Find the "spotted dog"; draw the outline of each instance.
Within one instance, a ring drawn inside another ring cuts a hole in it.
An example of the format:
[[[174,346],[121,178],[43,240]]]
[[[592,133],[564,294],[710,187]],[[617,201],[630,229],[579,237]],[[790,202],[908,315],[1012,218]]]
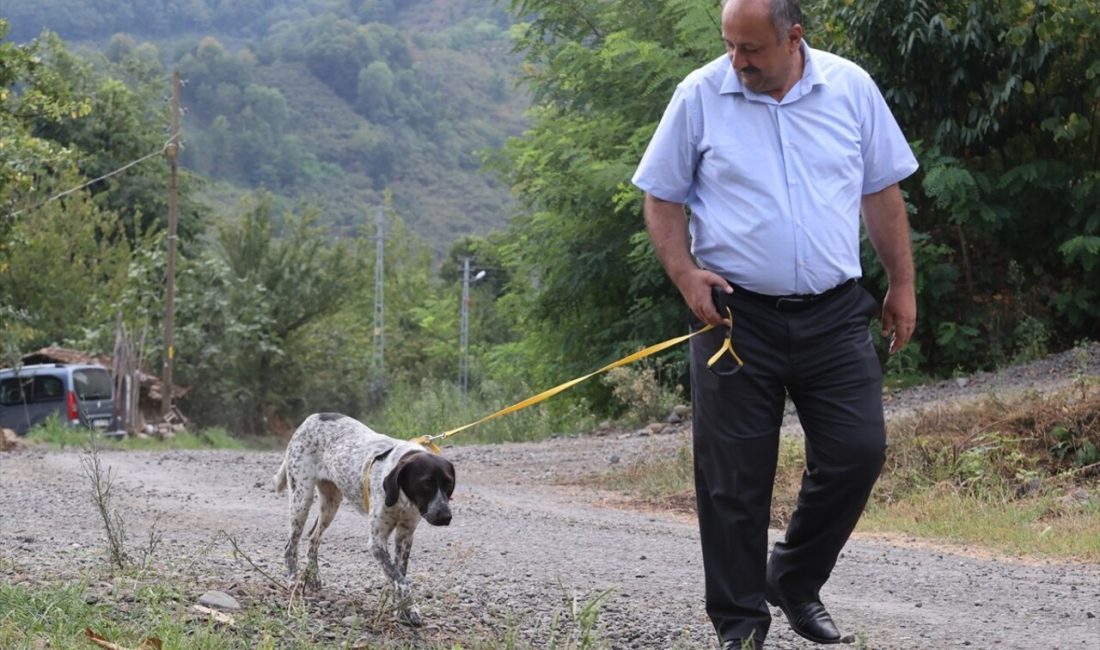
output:
[[[273,480],[276,492],[289,486],[289,536],[284,549],[288,580],[297,587],[299,578],[306,587],[315,590],[321,587],[318,563],[318,550],[321,536],[332,521],[344,496],[358,510],[367,516],[369,523],[369,549],[395,587],[399,612],[406,622],[419,626],[423,621],[413,600],[406,573],[414,531],[422,516],[431,525],[447,526],[452,518],[449,501],[455,485],[455,473],[452,463],[417,444],[396,439],[377,433],[353,418],[334,413],[322,413],[309,416],[294,433],[287,447],[284,460]],[[303,576],[298,576],[298,544],[316,491],[321,497],[319,513],[309,533],[308,563]],[[389,554],[389,536],[394,536],[394,555]]]

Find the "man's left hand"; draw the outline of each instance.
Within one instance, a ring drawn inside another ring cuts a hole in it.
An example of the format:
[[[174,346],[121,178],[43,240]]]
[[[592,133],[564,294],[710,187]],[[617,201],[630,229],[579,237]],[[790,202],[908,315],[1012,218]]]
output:
[[[881,319],[882,323],[882,334],[883,338],[890,337],[890,346],[889,351],[891,355],[897,352],[908,343],[915,329],[916,315],[915,289],[912,284],[895,286],[891,284],[884,299]]]

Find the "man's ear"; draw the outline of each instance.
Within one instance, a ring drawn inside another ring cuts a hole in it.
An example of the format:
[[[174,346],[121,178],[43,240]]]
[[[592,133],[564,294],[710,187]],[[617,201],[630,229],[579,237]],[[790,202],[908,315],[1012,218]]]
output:
[[[385,506],[390,507],[395,505],[399,497],[400,488],[399,483],[400,475],[412,458],[417,454],[424,452],[413,451],[403,456],[389,473],[383,480],[383,486],[385,494]]]
[[[792,54],[799,49],[803,34],[803,30],[801,24],[795,24],[790,29],[787,35],[787,41],[788,47]]]

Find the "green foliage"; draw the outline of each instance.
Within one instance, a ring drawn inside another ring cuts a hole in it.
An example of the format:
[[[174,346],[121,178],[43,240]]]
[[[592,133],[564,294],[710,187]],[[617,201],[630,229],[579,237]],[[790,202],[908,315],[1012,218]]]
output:
[[[58,143],[39,134],[36,127],[41,123],[57,122],[67,116],[74,119],[88,115],[91,109],[90,100],[75,93],[72,80],[67,78],[52,64],[53,54],[62,48],[60,41],[49,34],[22,47],[6,40],[9,24],[5,18],[0,20],[0,61],[0,157],[0,272],[4,271],[7,263],[5,255],[9,241],[8,233],[20,213],[45,200],[46,196],[39,196],[36,191],[42,185],[54,181],[59,174],[67,174],[70,180],[75,174],[75,162],[70,152]]]
[[[549,650],[589,650],[608,647],[607,642],[602,639],[595,629],[600,614],[616,590],[609,588],[585,597],[576,592],[569,594],[564,585],[560,585],[565,603],[564,617],[559,613],[555,613],[551,623],[551,637],[548,643]],[[563,621],[566,629],[561,629]]]
[[[55,202],[30,211],[21,216],[9,233],[10,248],[6,256],[8,266],[0,275],[0,302],[20,307],[18,321],[26,328],[21,337],[21,347],[33,349],[77,336],[83,328],[92,328],[102,323],[112,323],[119,307],[114,301],[126,291],[131,265],[131,250],[121,230],[122,226],[116,215],[98,209],[86,194],[74,194],[64,202]],[[68,176],[68,183],[77,183],[76,177]]]
[[[297,136],[285,134],[292,121],[288,104],[279,89],[256,82],[256,59],[248,49],[231,55],[215,37],[207,37],[198,42],[178,63],[181,73],[188,81],[182,101],[194,109],[192,120],[202,127],[194,137],[194,145],[184,150],[183,163],[197,168],[207,175],[231,179],[248,184],[261,184],[274,189],[307,185],[320,179],[321,171],[317,158],[305,148]]]
[[[158,79],[154,95],[159,99],[164,93],[162,60],[184,72],[184,147],[181,160],[184,167],[248,191],[265,188],[292,204],[307,202],[318,207],[340,235],[352,235],[363,220],[363,205],[380,205],[384,188],[394,189],[396,204],[439,256],[456,236],[502,226],[514,207],[509,191],[493,177],[480,173],[481,152],[522,131],[526,94],[514,91],[515,60],[507,54],[508,15],[489,0],[454,0],[443,7],[424,2],[341,0],[305,3],[281,0],[230,3],[212,0],[136,3],[131,0],[78,0],[68,4],[49,1],[22,4],[10,11],[17,38],[30,38],[32,26],[48,25],[65,36],[102,44],[108,60],[116,64],[127,81]],[[118,155],[140,143],[134,139],[87,151],[96,158]],[[129,205],[151,219],[164,216],[163,205]],[[111,199],[125,200],[136,184],[117,185]],[[160,131],[166,121],[153,123],[154,149],[165,141]],[[186,241],[192,232],[189,215],[181,221],[181,234]],[[223,214],[232,214],[233,201],[213,207]],[[185,202],[182,215],[193,213]]]
[[[913,223],[920,323],[911,353],[889,367],[896,372],[942,372],[1029,358],[1083,336],[1096,336],[1100,315],[1094,280],[1100,219],[1098,100],[1100,96],[1100,41],[1089,27],[1100,19],[1095,3],[1057,0],[999,3],[989,0],[950,5],[928,2],[823,0],[807,4],[809,42],[848,55],[867,67],[879,83],[921,158],[924,173],[905,185]],[[663,277],[641,228],[639,196],[627,183],[673,86],[686,72],[720,53],[716,3],[682,1],[658,3],[642,14],[618,2],[559,3],[516,0],[511,10],[530,21],[515,28],[516,45],[526,58],[525,76],[534,93],[533,128],[505,148],[502,169],[529,211],[515,222],[509,251],[516,265],[539,280],[538,290],[522,301],[535,317],[524,344],[535,354],[562,354],[571,371],[612,356],[621,343],[679,334],[678,297]],[[868,245],[862,257],[869,286],[884,293],[886,277]]]
[[[88,444],[90,431],[83,428],[76,428],[61,420],[57,414],[52,414],[39,424],[31,428],[27,433],[28,440],[45,444],[58,448],[73,447],[78,447]]]
[[[534,394],[550,386],[503,385],[487,380],[463,396],[454,380],[426,379],[418,383],[401,383],[393,386],[384,408],[370,413],[367,419],[373,428],[401,438],[438,434],[477,421]],[[596,424],[589,409],[581,403],[556,397],[546,402],[486,422],[458,433],[446,440],[448,444],[519,442],[543,439],[553,435],[572,434],[587,430]]]
[[[579,375],[647,343],[682,333],[682,309],[644,241],[640,196],[629,188],[629,178],[663,109],[664,101],[678,81],[695,66],[721,53],[716,5],[678,1],[658,2],[641,13],[631,1],[560,3],[537,0],[515,0],[511,10],[531,21],[514,29],[517,48],[525,55],[524,78],[534,95],[533,123],[522,139],[511,139],[497,165],[529,211],[512,222],[509,260],[525,275],[538,278],[537,289],[517,297],[518,308],[532,314],[522,329],[530,356],[552,361],[553,369]],[[596,385],[583,389],[607,400],[607,389]]]
[[[683,402],[678,385],[667,380],[661,381],[661,369],[653,363],[644,360],[633,364],[612,369],[604,375],[603,382],[611,387],[613,399],[621,420],[632,426],[664,421],[672,411],[673,407]],[[667,387],[671,383],[673,388]]]
[[[148,290],[148,273],[156,269],[153,232],[166,218],[166,173],[155,161],[146,161],[104,181],[76,190],[91,178],[114,171],[135,160],[155,153],[164,140],[157,131],[164,117],[158,99],[152,95],[151,69],[129,64],[129,57],[115,67],[98,60],[100,69],[78,61],[55,35],[47,33],[23,48],[6,43],[0,49],[0,66],[6,83],[0,91],[0,155],[6,175],[0,189],[0,305],[0,334],[8,359],[29,348],[76,342],[90,352],[105,352],[114,344],[113,327],[119,314],[130,325],[148,323],[148,309],[160,300]],[[186,181],[181,208],[180,234],[185,245],[198,227],[194,206],[186,198]]]
[[[521,640],[521,631],[546,625],[544,620],[530,620],[522,614],[506,612],[504,624],[484,633],[463,631],[446,635],[446,642],[411,636],[408,630],[385,624],[382,613],[375,621],[357,619],[350,625],[327,619],[322,627],[315,616],[306,616],[303,608],[290,608],[278,597],[250,599],[245,609],[234,614],[234,626],[215,626],[203,617],[194,617],[190,609],[195,590],[193,577],[169,569],[152,568],[108,576],[90,570],[70,581],[43,576],[0,583],[0,648],[31,648],[43,645],[56,648],[93,647],[84,637],[88,628],[121,647],[138,647],[143,639],[155,638],[166,648],[200,648],[204,650],[225,650],[248,647],[263,650],[291,647],[301,650],[326,650],[336,647],[352,647],[370,633],[372,648],[391,650],[527,650],[536,647]],[[576,594],[553,607],[552,645],[537,646],[559,650],[575,650],[608,647],[598,624],[598,616],[607,605],[612,590],[593,591],[587,595]],[[17,573],[21,566],[8,564],[3,569]],[[238,558],[240,548],[224,548]]]
[[[181,382],[194,384],[191,402],[201,423],[231,423],[236,432],[261,433],[269,407],[284,412],[293,398],[300,364],[286,357],[287,344],[307,326],[336,311],[349,286],[351,265],[345,245],[331,246],[325,231],[316,225],[317,214],[287,215],[278,237],[269,202],[261,195],[237,220],[219,225],[212,253],[183,271],[187,281],[181,280],[179,362]]]
[[[0,337],[7,358],[29,346],[71,341],[99,352],[110,346],[117,311],[131,330],[152,332],[146,349],[158,350],[165,267],[162,243],[154,240],[164,219],[165,167],[156,160],[44,206],[42,201],[163,145],[165,60],[175,58],[187,77],[184,162],[222,181],[202,188],[185,175],[182,190],[184,244],[177,286],[177,378],[192,387],[190,414],[247,433],[321,409],[377,418],[403,431],[449,428],[601,366],[644,345],[683,333],[684,306],[657,262],[642,225],[640,195],[628,181],[674,86],[689,70],[721,54],[717,1],[660,0],[641,12],[626,0],[515,0],[508,4],[522,23],[479,5],[392,2],[218,3],[199,0],[176,10],[209,27],[235,15],[242,26],[174,43],[172,56],[131,36],[98,32],[118,17],[98,17],[85,27],[105,40],[106,57],[72,55],[49,33],[29,45],[0,42]],[[848,54],[868,68],[890,99],[923,164],[922,174],[904,186],[913,224],[920,322],[915,344],[887,362],[891,374],[918,377],[1033,357],[1100,332],[1095,273],[1100,264],[1100,67],[1094,3],[1057,0],[962,3],[820,0],[807,4],[811,44]],[[523,415],[507,416],[487,435],[505,439],[568,429],[580,419],[627,408],[610,383],[590,382]],[[424,389],[426,413],[443,413],[457,370],[462,259],[468,257],[488,275],[470,288],[470,411],[418,420],[406,412]],[[469,237],[513,211],[506,189],[479,171],[483,150],[520,133],[524,95],[506,92],[516,59],[503,53],[510,33],[535,102],[525,136],[511,140],[490,160],[517,195],[522,212],[507,233]],[[364,224],[377,205],[387,206],[385,373],[371,370],[374,244]],[[683,383],[687,369],[682,349],[655,358],[664,385]],[[208,228],[192,201],[200,189],[229,215]],[[245,207],[231,207],[245,185],[263,185],[281,193]],[[140,15],[127,0],[81,0],[68,6],[73,15],[108,6]],[[864,250],[865,283],[884,291],[885,276],[868,245]],[[52,0],[35,6],[53,19],[64,8]],[[27,4],[15,10],[23,21],[36,9]],[[346,251],[328,244],[345,236]]]
[[[916,142],[923,169],[919,187],[909,185],[914,228],[935,245],[933,260],[916,251],[918,273],[929,267],[945,281],[928,297],[928,285],[921,286],[919,340],[928,349],[928,365],[936,370],[991,365],[1038,354],[1050,346],[1064,347],[1081,336],[1097,337],[1100,312],[1094,271],[1100,258],[1100,86],[1100,41],[1093,28],[1100,20],[1100,6],[1079,0],[974,0],[963,3],[893,0],[853,3],[846,0],[818,0],[810,12],[822,18],[820,42],[810,30],[811,42],[847,55],[864,65],[883,89],[907,135]]]

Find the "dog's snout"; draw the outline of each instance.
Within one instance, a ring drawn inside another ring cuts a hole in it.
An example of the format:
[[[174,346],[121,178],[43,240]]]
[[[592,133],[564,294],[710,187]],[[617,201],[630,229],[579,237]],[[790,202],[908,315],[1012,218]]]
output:
[[[427,510],[423,515],[425,519],[431,524],[437,526],[447,526],[451,522],[452,515],[448,500],[441,494],[431,501]]]

